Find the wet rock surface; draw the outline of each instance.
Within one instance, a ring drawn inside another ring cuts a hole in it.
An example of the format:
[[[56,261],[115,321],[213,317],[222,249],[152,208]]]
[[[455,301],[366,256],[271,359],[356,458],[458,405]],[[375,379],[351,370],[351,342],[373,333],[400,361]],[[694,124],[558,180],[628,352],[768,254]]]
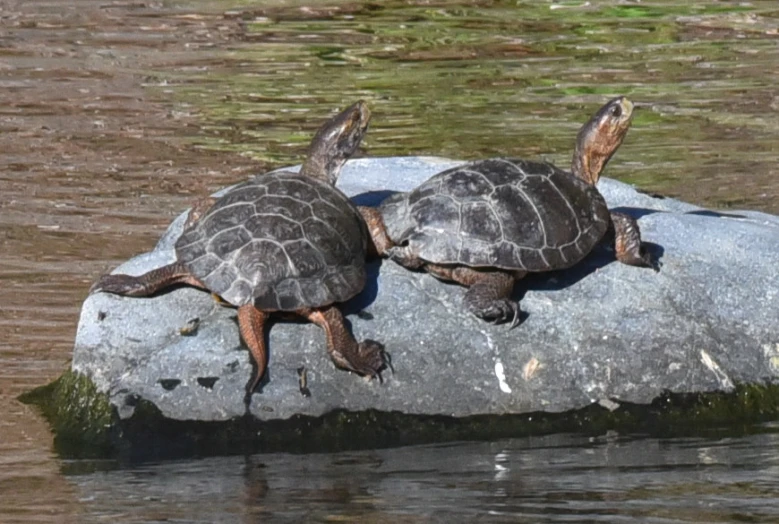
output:
[[[221,421],[249,413],[260,420],[285,419],[297,414],[318,416],[337,409],[386,411],[453,416],[571,410],[597,403],[613,410],[622,402],[648,403],[665,391],[681,393],[731,390],[735,384],[773,381],[779,370],[779,217],[751,211],[714,212],[675,200],[643,194],[623,183],[603,178],[598,186],[611,207],[638,217],[644,239],[662,264],[660,273],[619,264],[607,249],[600,248],[573,270],[532,275],[514,288],[525,318],[518,328],[487,324],[469,315],[461,305],[464,287],[440,282],[427,274],[410,272],[388,260],[370,263],[367,289],[343,307],[357,339],[371,338],[383,342],[391,355],[394,373],[385,370],[383,383],[367,380],[336,368],[327,356],[323,331],[311,324],[278,319],[269,330],[269,368],[260,390],[247,406],[244,391],[253,371],[248,351],[239,339],[235,310],[218,304],[207,293],[183,286],[150,298],[129,298],[100,293],[88,297],[83,306],[73,357],[73,369],[90,377],[99,390],[106,392],[122,418],[131,416],[140,398],[155,404],[165,417],[181,420]],[[338,185],[360,204],[375,204],[393,190],[409,190],[430,176],[459,162],[427,157],[354,159],[346,165]],[[138,275],[175,260],[172,247],[183,226],[184,214],[174,221],[153,252],[139,255],[115,270]]]

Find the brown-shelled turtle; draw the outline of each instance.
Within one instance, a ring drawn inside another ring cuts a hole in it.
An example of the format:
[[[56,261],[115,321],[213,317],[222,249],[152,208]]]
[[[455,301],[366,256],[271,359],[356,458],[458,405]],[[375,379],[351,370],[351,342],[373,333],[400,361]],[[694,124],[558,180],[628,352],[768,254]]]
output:
[[[657,267],[642,247],[638,225],[632,217],[622,213],[610,212],[596,185],[603,169],[626,135],[632,118],[633,105],[626,97],[617,97],[605,104],[579,131],[570,173],[549,164],[518,159],[492,159],[471,162],[436,174],[411,192],[392,195],[377,208],[360,208],[367,221],[377,252],[410,269],[421,269],[443,280],[453,281],[469,287],[464,297],[465,307],[478,317],[497,322],[511,320],[511,328],[518,323],[519,305],[510,298],[515,281],[528,273],[563,269],[578,264],[605,236],[613,239],[617,259],[629,265]]]
[[[249,389],[254,391],[268,365],[263,326],[272,312],[293,312],[324,328],[328,352],[337,366],[374,378],[385,364],[383,346],[372,339],[357,343],[345,326],[343,316],[336,304],[348,300],[362,290],[366,281],[365,258],[369,238],[366,226],[356,207],[335,185],[343,165],[357,148],[368,127],[371,112],[361,100],[329,120],[314,136],[306,160],[299,173],[283,171],[264,174],[236,186],[212,202],[204,202],[194,209],[182,234],[175,244],[176,262],[136,277],[122,274],[103,275],[93,287],[92,292],[100,291],[129,296],[147,296],[174,284],[186,284],[210,291],[237,308],[240,332],[258,367]]]

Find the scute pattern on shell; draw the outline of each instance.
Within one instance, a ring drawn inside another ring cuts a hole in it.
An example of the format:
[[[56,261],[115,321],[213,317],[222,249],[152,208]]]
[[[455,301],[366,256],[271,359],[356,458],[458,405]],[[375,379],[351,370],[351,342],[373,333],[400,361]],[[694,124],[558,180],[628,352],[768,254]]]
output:
[[[237,186],[216,201],[200,220],[185,230],[176,243],[177,258],[212,291],[233,305],[240,306],[252,302],[262,311],[290,311],[306,307],[318,307],[347,300],[362,290],[365,280],[365,259],[367,232],[362,218],[347,196],[324,181],[289,172],[279,172],[262,175]]]
[[[398,245],[408,245],[421,259],[438,264],[459,264],[475,267],[490,267],[514,270],[541,271],[571,267],[585,257],[606,232],[610,219],[605,201],[597,190],[578,178],[547,163],[508,159],[492,159],[473,162],[437,174],[411,192],[393,195],[382,204],[381,211],[389,237]]]

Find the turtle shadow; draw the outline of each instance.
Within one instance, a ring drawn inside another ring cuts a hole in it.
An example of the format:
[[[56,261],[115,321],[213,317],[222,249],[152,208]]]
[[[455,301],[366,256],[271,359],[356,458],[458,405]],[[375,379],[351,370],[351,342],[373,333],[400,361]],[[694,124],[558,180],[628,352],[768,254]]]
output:
[[[665,211],[655,209],[647,208],[641,208],[622,206],[616,206],[618,207],[609,208],[610,211],[615,212],[623,213],[628,215],[637,220],[643,217],[658,213],[665,213]]]
[[[622,264],[615,258],[613,249],[601,243],[583,260],[571,268],[541,273],[531,273],[519,281],[512,296],[518,300],[522,299],[527,291],[552,291],[565,289],[573,285],[610,264]],[[644,250],[649,253],[660,267],[665,248],[655,243],[643,241],[642,245]],[[655,274],[650,267],[634,267],[638,270],[646,271],[650,274]]]
[[[527,291],[552,291],[561,290],[572,286],[611,263],[619,263],[610,249],[603,245],[599,245],[582,261],[570,268],[539,273],[530,273],[516,284],[512,297],[521,302]]]
[[[373,191],[369,191],[361,193],[350,198],[355,205],[370,207],[377,207],[386,199],[391,196],[401,192],[390,190],[377,190]]]
[[[736,213],[727,213],[705,209],[696,209],[698,210],[687,211],[682,214],[715,218],[747,219],[748,217],[744,215]],[[610,208],[611,211],[618,211],[629,215],[636,219],[656,213],[667,213],[667,211],[644,208],[640,208],[620,206],[618,207]]]
[[[367,320],[370,314],[365,311],[377,298],[379,291],[379,287],[378,280],[382,263],[381,258],[367,262],[366,267],[366,281],[362,291],[357,295],[344,303],[340,304],[340,309],[345,316],[352,315],[356,315]]]
[[[571,286],[595,272],[612,263],[622,264],[615,257],[613,247],[607,242],[600,242],[585,258],[573,267],[566,269],[540,273],[531,273],[521,280],[520,284],[516,286],[514,295],[521,299],[527,290],[560,290]],[[645,208],[618,206],[609,210],[626,214],[637,220],[645,216],[657,213],[663,213],[664,211]],[[662,272],[662,259],[664,255],[664,248],[660,245],[653,242],[642,240],[642,247],[651,257]],[[635,267],[649,272],[652,268],[645,268]]]
[[[685,213],[685,214],[716,218],[747,219],[747,216],[735,213],[725,213],[704,209],[699,210],[691,211]]]

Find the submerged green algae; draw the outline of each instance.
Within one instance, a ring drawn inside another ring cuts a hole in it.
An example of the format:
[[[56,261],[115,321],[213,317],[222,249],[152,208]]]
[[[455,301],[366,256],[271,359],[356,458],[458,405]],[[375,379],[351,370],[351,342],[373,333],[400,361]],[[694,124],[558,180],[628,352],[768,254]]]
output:
[[[610,410],[598,405],[558,414],[536,412],[517,415],[482,415],[460,418],[441,416],[424,416],[371,410],[360,412],[337,410],[321,417],[296,416],[286,420],[262,421],[246,416],[223,422],[184,421],[168,419],[150,402],[138,400],[133,417],[120,421],[106,394],[98,392],[87,377],[68,371],[55,381],[21,396],[20,400],[38,407],[53,427],[56,451],[66,458],[117,458],[131,462],[167,458],[264,452],[317,452],[385,447],[462,440],[487,440],[570,432],[598,435],[608,431],[659,436],[702,435],[725,427],[734,432],[752,431],[755,424],[776,419],[779,415],[779,385],[738,385],[732,393],[717,392],[702,394],[665,394],[649,405],[619,403],[617,409]]]
[[[51,425],[55,436],[55,444],[58,451],[66,456],[102,456],[111,454],[113,449],[111,432],[115,422],[114,411],[106,394],[99,392],[93,382],[87,376],[68,371],[51,383],[23,394],[18,398],[21,402],[37,406]]]

